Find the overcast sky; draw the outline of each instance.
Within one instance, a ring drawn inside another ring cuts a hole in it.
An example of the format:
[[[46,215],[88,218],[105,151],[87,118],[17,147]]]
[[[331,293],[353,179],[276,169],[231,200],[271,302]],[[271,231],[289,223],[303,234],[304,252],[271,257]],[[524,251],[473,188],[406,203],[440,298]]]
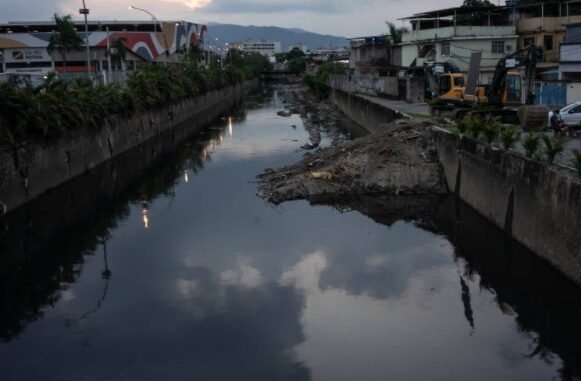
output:
[[[295,27],[319,33],[351,37],[384,33],[386,31],[385,20],[397,21],[397,18],[408,16],[417,12],[459,6],[463,0],[235,0],[86,0],[87,6],[91,11],[91,18],[112,20],[149,19],[144,13],[128,9],[130,5],[147,9],[159,19],[183,20],[204,23],[211,22],[268,26]],[[48,21],[53,13],[66,14],[70,12],[76,19],[83,0],[0,0],[0,21]]]

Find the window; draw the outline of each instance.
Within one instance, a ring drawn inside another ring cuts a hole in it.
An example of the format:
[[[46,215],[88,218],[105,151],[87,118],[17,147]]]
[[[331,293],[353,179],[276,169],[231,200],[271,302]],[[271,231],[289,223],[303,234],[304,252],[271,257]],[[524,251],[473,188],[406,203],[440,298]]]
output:
[[[450,43],[442,43],[441,46],[441,55],[444,56],[450,56]]]
[[[523,41],[523,47],[527,47],[531,45],[535,45],[535,38],[533,37],[525,37]]]
[[[522,87],[521,78],[519,75],[508,75],[506,79],[507,93],[507,100],[514,102],[521,102],[522,91]]]
[[[553,50],[553,35],[544,35],[544,48],[546,51],[550,51]]]
[[[451,87],[451,80],[449,76],[444,76],[440,78],[439,85],[439,94],[441,95],[445,94],[450,91]]]
[[[495,53],[504,54],[505,49],[504,48],[504,41],[492,41],[492,53]]]
[[[463,87],[465,85],[464,78],[465,77],[455,77],[454,80],[454,85],[457,87]]]

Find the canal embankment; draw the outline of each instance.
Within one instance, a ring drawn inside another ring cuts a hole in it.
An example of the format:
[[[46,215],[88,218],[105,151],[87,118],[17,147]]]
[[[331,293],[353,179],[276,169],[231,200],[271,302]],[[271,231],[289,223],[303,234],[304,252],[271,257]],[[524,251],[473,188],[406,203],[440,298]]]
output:
[[[102,127],[94,131],[85,130],[67,135],[51,141],[35,141],[0,151],[0,200],[8,206],[8,212],[67,182],[149,140],[167,134],[173,140],[177,142],[198,131],[241,99],[246,92],[256,88],[260,82],[256,79],[247,81],[202,95],[127,116],[116,115],[108,119]]]
[[[468,137],[451,133],[434,126],[433,131],[438,159],[442,167],[448,190],[517,241],[547,261],[577,284],[581,284],[581,191],[581,179],[570,171],[538,161],[529,159],[516,152],[508,151]],[[334,89],[331,98],[345,114],[373,133],[379,133],[396,125],[390,122],[400,117],[401,113],[377,102],[373,102],[364,97]]]

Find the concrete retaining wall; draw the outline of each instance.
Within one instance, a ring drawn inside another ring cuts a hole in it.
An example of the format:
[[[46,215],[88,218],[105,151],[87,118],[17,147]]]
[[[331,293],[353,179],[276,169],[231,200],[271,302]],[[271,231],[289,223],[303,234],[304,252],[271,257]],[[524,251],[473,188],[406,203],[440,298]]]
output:
[[[491,146],[483,142],[466,137],[461,137],[439,129],[435,132],[439,159],[444,171],[449,190],[456,193],[459,198],[517,241],[550,263],[558,270],[577,283],[581,285],[581,179],[574,174]],[[345,114],[371,132],[377,132],[383,123],[390,122],[399,117],[396,111],[369,101],[358,96],[334,89],[332,93],[332,100]]]
[[[245,92],[258,86],[258,79],[221,90],[211,92],[203,96],[126,117],[115,117],[99,130],[91,133],[84,132],[47,143],[32,143],[14,150],[0,152],[0,200],[8,206],[10,211],[24,204],[50,190],[121,154],[163,133],[172,133],[172,129],[182,125],[186,125],[185,133],[190,134],[203,127],[221,113],[225,111],[241,98]]]
[[[549,262],[562,273],[577,283],[581,285],[581,179],[574,174],[491,146],[467,137],[460,137],[439,129],[436,133],[438,153],[446,178],[450,190],[454,192],[465,202],[501,229],[535,253]]]
[[[378,132],[381,128],[381,124],[391,122],[403,116],[398,112],[382,106],[356,95],[336,89],[331,89],[331,99],[347,116],[372,133]]]

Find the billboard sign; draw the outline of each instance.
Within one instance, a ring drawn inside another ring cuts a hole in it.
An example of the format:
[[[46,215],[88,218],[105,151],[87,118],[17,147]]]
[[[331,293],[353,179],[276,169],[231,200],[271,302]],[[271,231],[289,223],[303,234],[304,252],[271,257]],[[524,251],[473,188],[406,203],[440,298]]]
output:
[[[50,62],[51,58],[46,49],[40,48],[23,48],[21,49],[6,49],[4,53],[4,61],[7,63],[15,63],[38,62]]]

